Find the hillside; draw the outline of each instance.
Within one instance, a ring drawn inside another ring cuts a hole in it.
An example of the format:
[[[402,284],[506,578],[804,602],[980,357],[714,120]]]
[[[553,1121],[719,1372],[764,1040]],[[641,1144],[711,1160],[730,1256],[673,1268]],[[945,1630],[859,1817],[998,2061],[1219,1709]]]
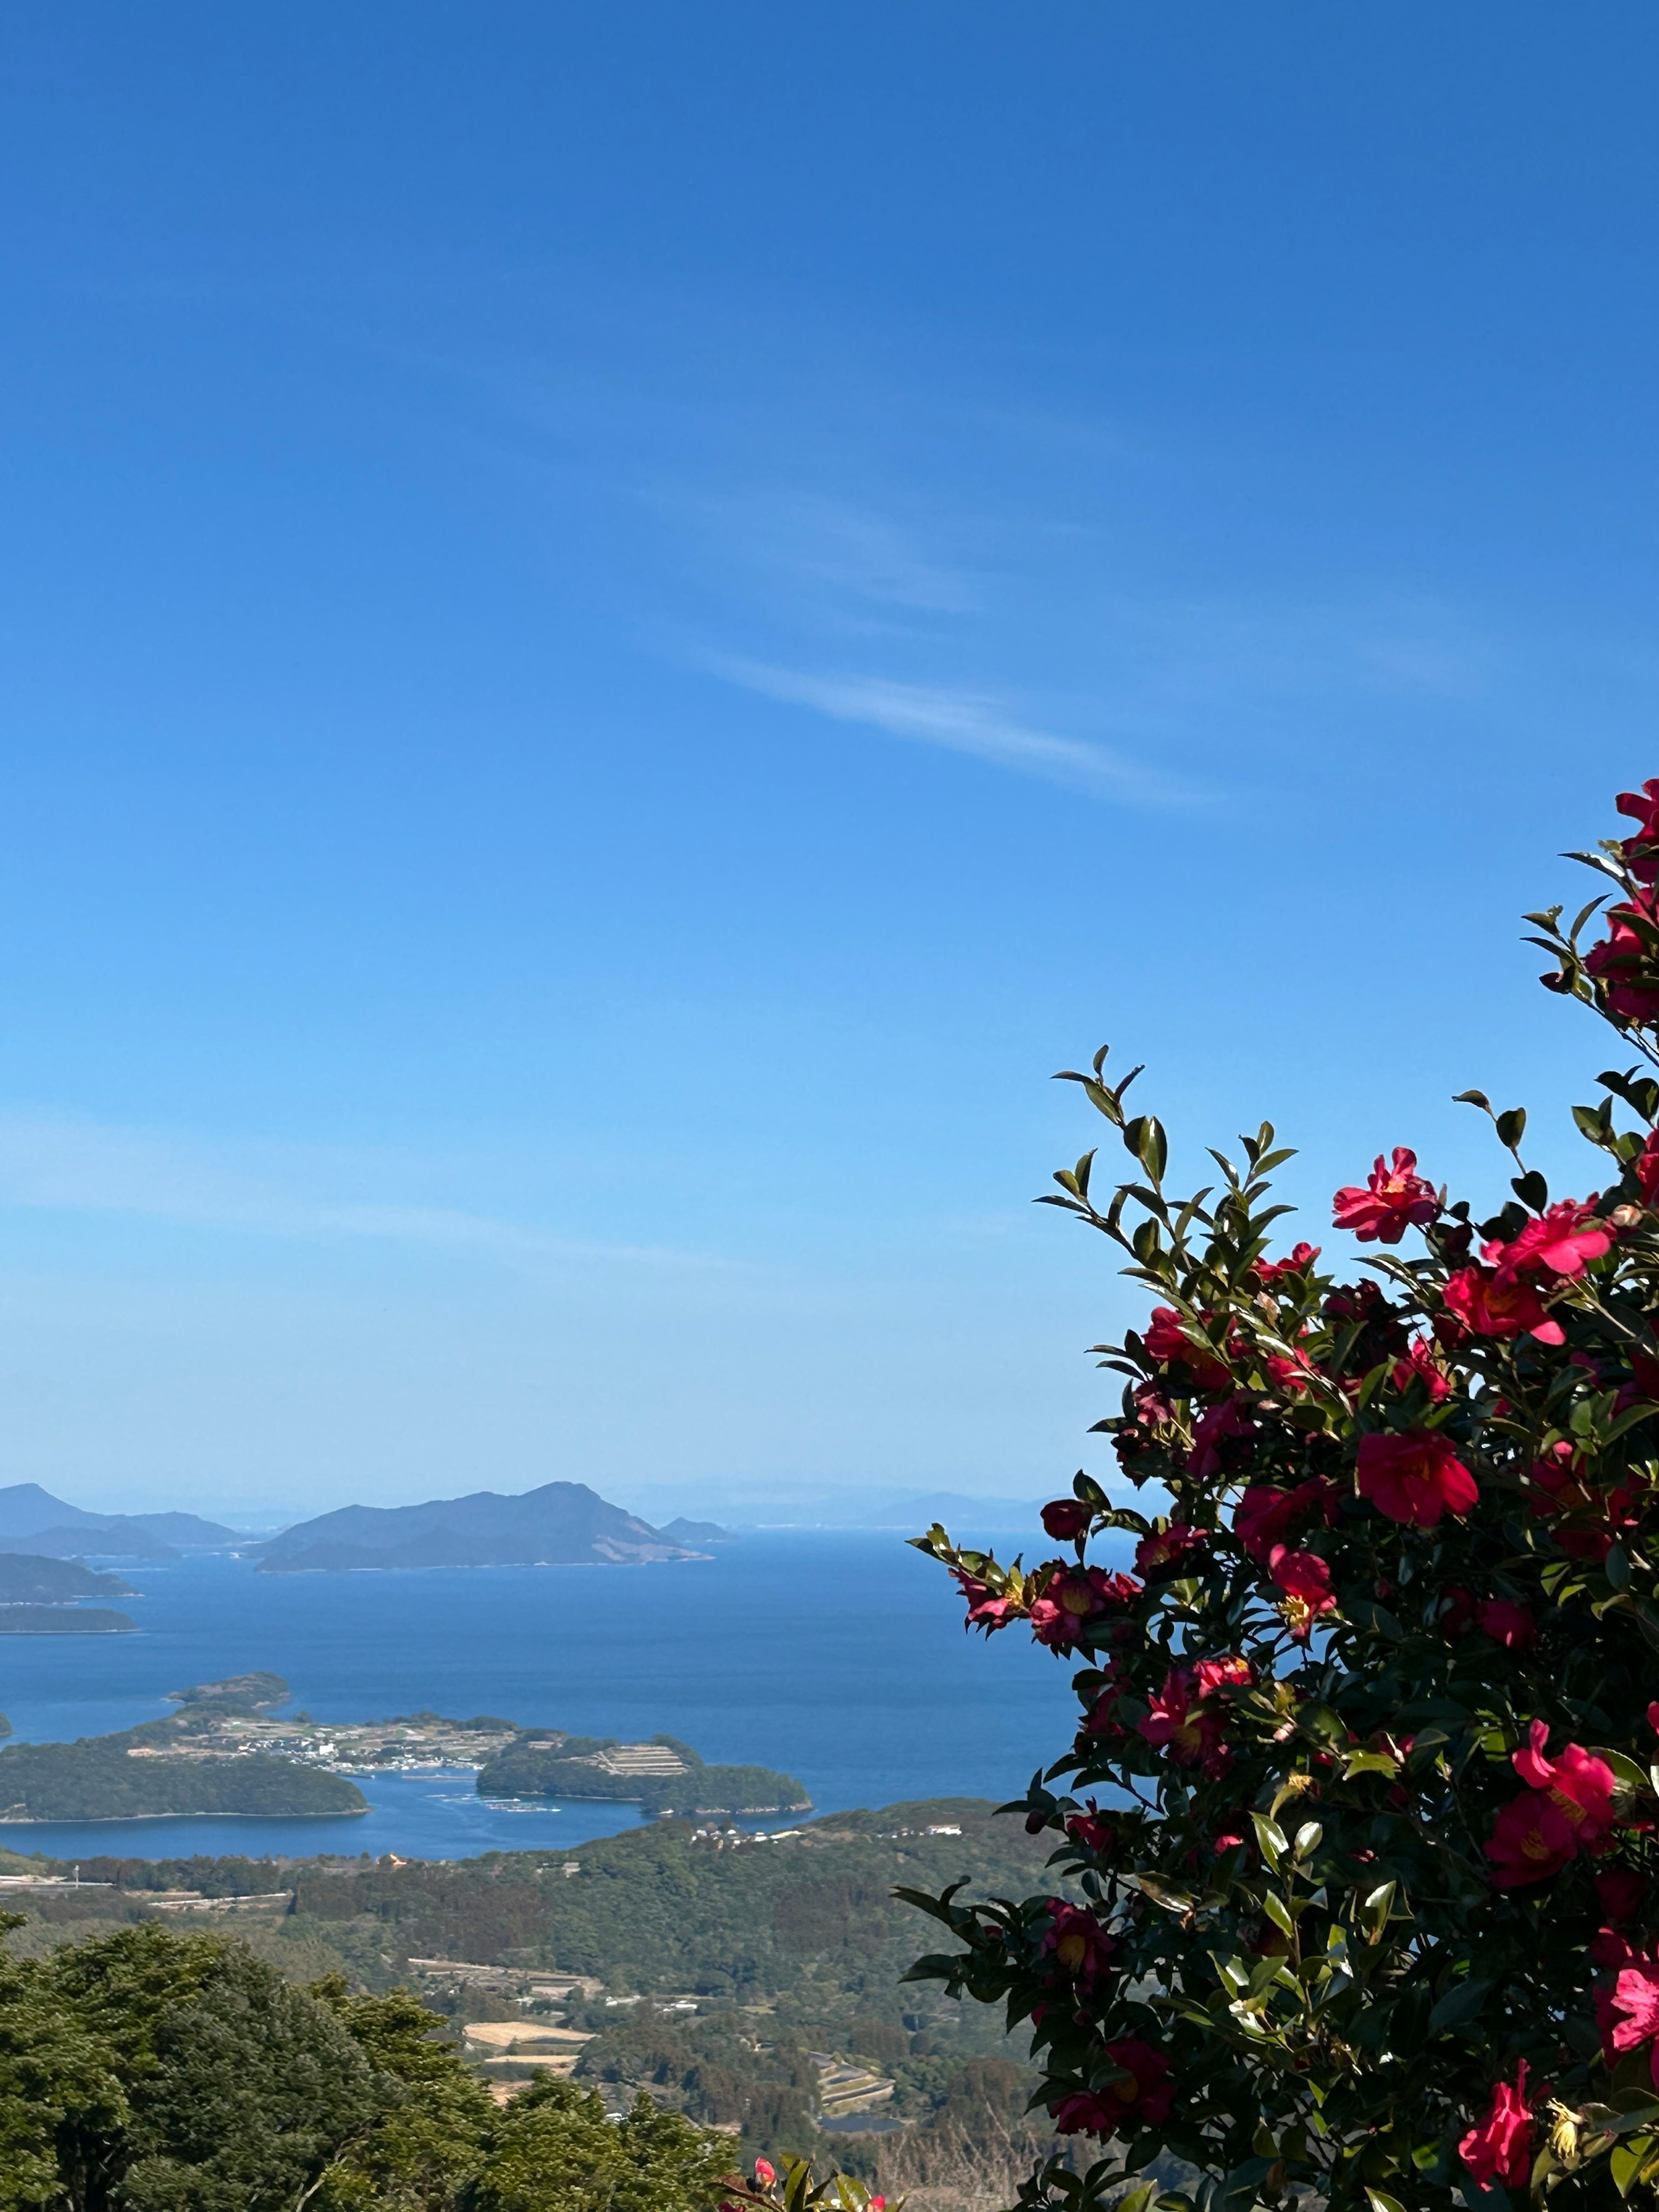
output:
[[[696,1553],[580,1484],[556,1482],[514,1497],[489,1492],[398,1508],[346,1507],[292,1527],[260,1547],[260,1572],[565,1564],[638,1564],[690,1559]]]
[[[620,2110],[641,2086],[659,2103],[742,2131],[748,2153],[826,2145],[813,2120],[823,2110],[823,2053],[871,2070],[884,2114],[902,2122],[900,2186],[967,2149],[981,2170],[1019,2143],[1017,2167],[1029,2166],[1043,2130],[1021,2118],[1030,2086],[1025,2031],[1005,2036],[998,2008],[951,2002],[934,1984],[904,1982],[913,1960],[937,1945],[934,1925],[892,1896],[900,1885],[935,1891],[960,1878],[969,1897],[1024,1896],[1042,1885],[1048,1844],[979,1800],[947,1799],[835,1815],[776,1841],[753,1841],[667,1820],[562,1853],[494,1854],[455,1863],[82,1860],[82,1879],[118,1886],[21,1899],[32,1919],[18,1946],[33,1949],[98,1924],[144,1917],[149,1895],[187,1890],[226,1899],[289,1891],[291,1905],[252,1904],[227,1923],[300,1982],[335,1970],[375,1990],[404,1981],[458,2021],[563,2024],[585,2037],[575,2071]],[[499,2081],[528,2071],[519,2059],[487,2057],[483,2070]],[[567,1977],[556,2012],[536,1990]],[[836,2136],[836,2156],[855,2154],[859,2139]]]
[[[66,1604],[81,1598],[92,1596],[118,1597],[134,1595],[131,1587],[114,1574],[96,1572],[74,1562],[52,1557],[6,1550],[0,1552],[0,1604]]]

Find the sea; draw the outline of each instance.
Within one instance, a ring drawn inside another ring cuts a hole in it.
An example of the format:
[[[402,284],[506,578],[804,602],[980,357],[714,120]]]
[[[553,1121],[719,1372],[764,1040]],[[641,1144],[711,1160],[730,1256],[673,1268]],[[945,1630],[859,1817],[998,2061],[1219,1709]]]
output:
[[[139,1627],[130,1635],[0,1637],[0,1702],[18,1741],[62,1741],[125,1729],[169,1711],[168,1692],[257,1668],[280,1674],[291,1686],[288,1711],[342,1723],[426,1710],[459,1719],[483,1713],[631,1741],[668,1732],[712,1763],[756,1763],[801,1779],[819,1814],[955,1795],[1002,1800],[1022,1794],[1034,1770],[1059,1755],[1076,1724],[1069,1668],[1016,1628],[988,1639],[963,1633],[962,1602],[945,1571],[890,1533],[791,1531],[748,1533],[703,1560],[655,1565],[271,1575],[230,1555],[118,1566],[138,1595],[117,1601]],[[469,1769],[354,1777],[371,1806],[367,1814],[294,1820],[216,1818],[0,1825],[0,1844],[70,1861],[105,1854],[165,1858],[201,1853],[292,1856],[328,1853],[454,1859],[495,1850],[562,1850],[639,1823],[635,1807],[586,1801],[514,1805],[481,1799]]]

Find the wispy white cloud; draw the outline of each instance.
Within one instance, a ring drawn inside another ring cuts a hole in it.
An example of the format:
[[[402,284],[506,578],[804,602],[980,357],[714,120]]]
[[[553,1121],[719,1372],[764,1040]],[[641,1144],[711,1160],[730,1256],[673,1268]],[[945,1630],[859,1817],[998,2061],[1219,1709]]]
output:
[[[792,670],[736,656],[706,655],[711,671],[762,695],[811,709],[836,720],[877,729],[894,737],[958,751],[1065,786],[1127,803],[1153,805],[1192,804],[1196,794],[1146,770],[1107,747],[1032,727],[994,694],[872,676],[825,675]]]
[[[340,1179],[340,1162],[309,1158],[298,1148],[261,1147],[267,1158],[280,1150],[286,1173],[247,1167],[224,1147],[67,1116],[42,1115],[0,1117],[0,1207],[136,1217],[220,1233],[294,1240],[370,1239],[476,1254],[536,1274],[597,1263],[678,1269],[728,1267],[719,1256],[577,1238],[460,1207],[321,1193],[318,1182]],[[386,1181],[386,1163],[367,1164],[360,1181]]]

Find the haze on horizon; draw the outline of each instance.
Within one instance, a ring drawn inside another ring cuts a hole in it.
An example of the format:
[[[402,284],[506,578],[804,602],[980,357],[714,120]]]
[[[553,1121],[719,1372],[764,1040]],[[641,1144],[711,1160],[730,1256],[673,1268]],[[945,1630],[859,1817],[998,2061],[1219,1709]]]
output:
[[[13,15],[0,78],[6,291],[5,864],[0,870],[0,1472],[94,1509],[308,1513],[573,1479],[625,1504],[836,1487],[1036,1497],[1070,1476],[1109,1398],[1084,1349],[1137,1317],[1104,1250],[1029,1200],[1096,1135],[1075,1093],[1047,1079],[1109,1038],[1190,1161],[1267,1115],[1297,1145],[1292,1231],[1328,1240],[1327,1194],[1395,1142],[1477,1195],[1504,1170],[1458,1089],[1532,1106],[1540,1166],[1577,1156],[1564,1115],[1601,1063],[1589,1023],[1538,992],[1518,911],[1584,893],[1555,854],[1613,832],[1613,792],[1656,772],[1651,399],[1659,23],[1634,1],[1351,11],[906,6],[453,9],[88,6]]]

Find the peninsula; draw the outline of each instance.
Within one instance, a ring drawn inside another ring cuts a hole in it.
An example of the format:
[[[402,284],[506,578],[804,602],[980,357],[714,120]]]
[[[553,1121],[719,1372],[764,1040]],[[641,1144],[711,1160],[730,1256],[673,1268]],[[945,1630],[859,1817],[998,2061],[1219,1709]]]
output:
[[[239,1718],[255,1722],[270,1692],[284,1698],[288,1687],[279,1676],[260,1675],[181,1692],[179,1714],[128,1730],[69,1743],[10,1744],[0,1752],[0,1824],[210,1815],[285,1817],[349,1815],[367,1811],[367,1801],[349,1779],[316,1765],[224,1739],[226,1724]]]
[[[698,1552],[607,1501],[585,1485],[554,1481],[518,1496],[483,1492],[396,1509],[349,1506],[295,1525],[257,1547],[261,1572],[417,1569],[569,1564],[632,1565],[697,1559]]]

